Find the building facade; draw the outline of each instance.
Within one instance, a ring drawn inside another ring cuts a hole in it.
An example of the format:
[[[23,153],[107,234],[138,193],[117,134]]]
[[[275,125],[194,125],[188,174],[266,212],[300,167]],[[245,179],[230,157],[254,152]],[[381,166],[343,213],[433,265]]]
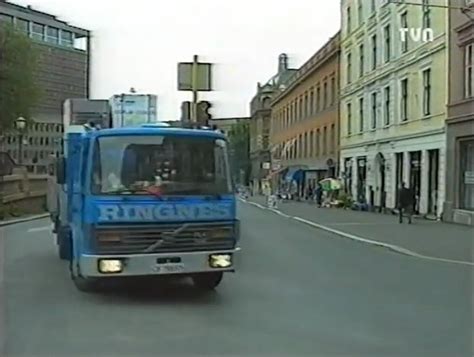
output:
[[[257,92],[251,101],[250,106],[251,119],[250,122],[250,148],[251,170],[251,179],[254,188],[258,191],[260,188],[262,179],[266,178],[270,172],[271,159],[270,136],[271,114],[271,103],[274,97],[280,90],[284,88],[286,83],[297,70],[289,67],[287,54],[281,54],[278,59],[278,70],[276,75],[263,85],[257,83]]]
[[[275,97],[272,103],[271,142],[272,150],[272,160],[280,161],[283,169],[281,173],[287,177],[286,181],[292,181],[291,175],[302,170],[298,180],[302,188],[309,185],[314,185],[324,178],[337,176],[339,136],[339,91],[338,87],[339,75],[340,33],[332,38],[305,63],[286,84],[286,88],[279,92]]]
[[[341,165],[346,188],[353,198],[380,210],[396,208],[397,204],[397,191],[403,182],[416,192],[417,200],[414,208],[417,213],[439,218],[442,214],[445,188],[445,130],[447,94],[447,8],[413,5],[409,3],[397,4],[386,1],[342,0],[341,67],[341,139]],[[432,28],[434,37],[430,42],[409,33],[405,36],[400,32],[400,28]],[[448,6],[447,0],[440,0],[436,4]]]
[[[474,22],[472,18],[474,14],[474,0],[463,0],[470,11],[471,17],[457,9],[450,10],[449,19],[449,95],[447,129],[447,154],[446,197],[444,205],[444,221],[474,225]]]
[[[90,35],[89,31],[69,25],[53,16],[36,10],[29,6],[24,7],[2,0],[0,0],[0,23],[9,23],[30,37],[38,50],[39,62],[36,80],[41,96],[37,106],[32,112],[31,124],[28,128],[23,144],[22,156],[22,163],[30,167],[36,166],[40,172],[46,170],[50,155],[60,150],[60,142],[62,135],[62,104],[66,98],[87,98],[89,94],[90,70]],[[5,139],[2,150],[8,151],[15,161],[19,161],[19,138],[14,134]]]

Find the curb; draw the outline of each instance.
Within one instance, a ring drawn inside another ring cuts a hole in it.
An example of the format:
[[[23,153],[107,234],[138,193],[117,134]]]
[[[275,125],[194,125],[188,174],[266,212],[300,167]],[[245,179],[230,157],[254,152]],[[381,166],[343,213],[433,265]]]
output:
[[[45,214],[41,214],[19,219],[9,220],[4,222],[0,222],[0,227],[2,227],[17,224],[45,218],[49,217],[49,213],[43,213]]]
[[[342,238],[369,245],[384,248],[393,252],[410,257],[432,261],[454,264],[474,267],[474,262],[449,259],[421,254],[403,247],[379,241],[364,238],[328,227],[296,216],[290,216],[278,210],[269,208],[254,202],[243,200],[241,201],[255,206],[261,209],[269,211],[299,222],[320,230],[334,234]]]

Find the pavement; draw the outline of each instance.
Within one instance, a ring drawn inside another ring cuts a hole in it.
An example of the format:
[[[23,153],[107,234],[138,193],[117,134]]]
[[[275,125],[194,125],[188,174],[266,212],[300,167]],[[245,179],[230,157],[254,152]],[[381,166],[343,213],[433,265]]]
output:
[[[5,344],[1,356],[263,356],[392,357],[467,357],[473,355],[473,267],[414,258],[346,239],[340,239],[337,235],[242,202],[238,206],[241,223],[243,256],[242,265],[237,273],[225,275],[223,283],[212,293],[198,293],[188,281],[146,280],[120,284],[101,293],[87,294],[77,291],[69,279],[66,264],[57,258],[50,222],[47,218],[0,228],[3,263],[0,267],[2,327]],[[400,229],[398,225],[382,226],[381,231]]]
[[[21,223],[27,222],[44,218],[49,217],[49,213],[42,213],[44,214],[28,215],[20,217],[9,217],[3,220],[0,220],[0,227]]]
[[[369,212],[356,211],[334,208],[319,208],[315,205],[305,202],[297,202],[291,201],[278,204],[277,210],[292,217],[297,217],[333,231],[337,231],[350,236],[354,236],[362,241],[367,240],[378,242],[408,250],[417,254],[440,259],[474,263],[474,227],[446,223],[419,218],[413,220],[413,224],[399,224],[398,216]],[[266,199],[262,196],[252,196],[247,201],[255,203],[262,207],[266,207]]]

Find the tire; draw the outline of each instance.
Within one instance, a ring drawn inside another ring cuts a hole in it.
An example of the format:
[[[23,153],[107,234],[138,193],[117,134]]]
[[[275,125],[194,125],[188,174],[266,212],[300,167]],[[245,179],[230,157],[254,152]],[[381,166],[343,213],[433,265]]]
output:
[[[69,265],[71,279],[78,290],[82,292],[91,293],[98,291],[98,279],[85,278],[81,276],[79,267],[75,261],[72,258]]]
[[[61,260],[70,260],[72,256],[71,241],[71,237],[69,231],[64,229],[59,228],[58,231],[57,235],[58,255]]]
[[[223,276],[223,272],[215,272],[211,273],[202,273],[194,275],[192,277],[193,282],[196,287],[201,290],[213,290],[219,285],[222,280]]]

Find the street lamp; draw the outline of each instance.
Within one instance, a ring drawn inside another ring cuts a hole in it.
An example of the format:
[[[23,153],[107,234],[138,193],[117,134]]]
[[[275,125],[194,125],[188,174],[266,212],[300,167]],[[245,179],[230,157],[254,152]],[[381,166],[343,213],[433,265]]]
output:
[[[23,135],[26,129],[27,122],[25,118],[21,117],[18,117],[15,122],[15,126],[19,134],[19,155],[18,164],[20,165],[22,164],[22,160],[23,152],[22,154],[23,139]]]

